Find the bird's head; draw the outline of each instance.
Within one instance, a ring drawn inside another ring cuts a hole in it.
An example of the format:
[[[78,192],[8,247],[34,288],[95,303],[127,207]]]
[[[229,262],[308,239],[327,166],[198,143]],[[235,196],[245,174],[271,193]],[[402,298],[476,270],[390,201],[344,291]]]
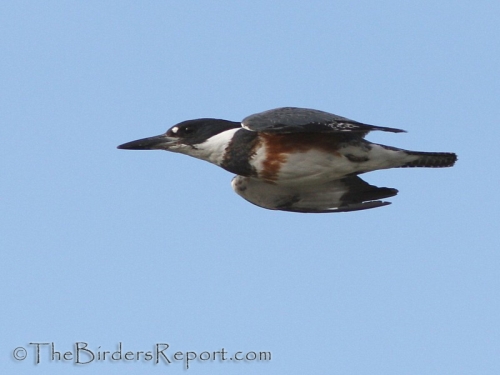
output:
[[[211,138],[230,129],[241,128],[241,123],[218,119],[204,118],[185,121],[172,126],[166,133],[156,136],[141,139],[129,142],[118,146],[119,149],[138,150],[153,150],[157,149],[185,153],[190,153],[182,151],[184,150],[196,148],[206,142]]]
[[[217,163],[230,138],[235,131],[241,128],[241,123],[224,120],[208,118],[184,121],[173,126],[165,133],[161,135],[140,139],[120,145],[117,149],[138,150],[163,150],[185,154],[212,162]],[[232,132],[226,132],[231,129],[235,130]]]

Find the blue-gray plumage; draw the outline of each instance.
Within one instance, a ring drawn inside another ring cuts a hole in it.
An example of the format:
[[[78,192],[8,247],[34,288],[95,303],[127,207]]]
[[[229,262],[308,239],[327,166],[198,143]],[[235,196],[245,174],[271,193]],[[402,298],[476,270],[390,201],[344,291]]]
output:
[[[285,133],[316,132],[354,132],[365,133],[375,130],[398,133],[405,132],[404,130],[386,127],[375,126],[362,123],[343,117],[326,112],[312,109],[289,107],[284,107],[266,111],[248,116],[242,122],[242,126],[249,130],[260,132]]]

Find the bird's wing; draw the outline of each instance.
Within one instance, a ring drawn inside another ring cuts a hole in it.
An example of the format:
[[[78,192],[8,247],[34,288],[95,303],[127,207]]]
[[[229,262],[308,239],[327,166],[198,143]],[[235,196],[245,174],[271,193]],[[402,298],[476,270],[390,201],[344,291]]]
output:
[[[321,185],[305,186],[287,186],[269,183],[261,180],[249,177],[237,176],[232,181],[232,186],[236,193],[253,204],[268,209],[307,213],[324,213],[343,212],[361,210],[388,205],[391,202],[383,202],[378,199],[390,197],[399,193],[396,189],[370,185],[357,176],[351,176],[338,180],[334,180]]]
[[[399,129],[376,126],[365,124],[339,116],[330,113],[312,109],[289,107],[283,107],[262,112],[246,117],[242,122],[242,127],[248,130],[259,132],[280,133],[324,132],[345,132],[367,133],[373,130],[378,130],[397,133],[406,131]]]

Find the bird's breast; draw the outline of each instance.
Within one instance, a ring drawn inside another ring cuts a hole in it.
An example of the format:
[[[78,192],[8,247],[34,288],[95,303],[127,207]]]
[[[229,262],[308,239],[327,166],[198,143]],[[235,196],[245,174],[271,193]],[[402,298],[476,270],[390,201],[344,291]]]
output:
[[[315,183],[340,178],[355,171],[353,163],[344,156],[340,151],[345,143],[344,137],[336,135],[321,133],[307,133],[279,134],[259,133],[258,142],[250,163],[259,178],[269,182],[290,183],[295,184],[298,180],[302,183]]]

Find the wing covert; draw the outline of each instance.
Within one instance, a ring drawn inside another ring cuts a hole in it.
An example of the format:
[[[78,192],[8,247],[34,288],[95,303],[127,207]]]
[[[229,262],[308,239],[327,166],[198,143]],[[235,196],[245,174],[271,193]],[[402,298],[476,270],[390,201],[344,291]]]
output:
[[[281,133],[320,132],[366,133],[373,130],[378,130],[390,132],[404,132],[404,130],[392,128],[375,126],[361,123],[353,120],[326,112],[312,109],[291,107],[283,107],[262,112],[248,116],[242,122],[242,126],[248,130],[259,132]]]

